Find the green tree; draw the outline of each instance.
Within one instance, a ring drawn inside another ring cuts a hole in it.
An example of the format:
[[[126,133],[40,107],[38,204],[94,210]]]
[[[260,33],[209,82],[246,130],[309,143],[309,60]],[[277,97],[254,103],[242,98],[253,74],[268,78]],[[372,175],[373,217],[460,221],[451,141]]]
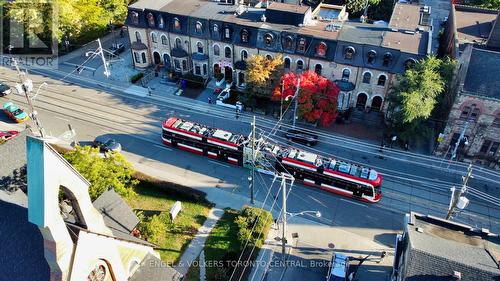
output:
[[[235,221],[239,228],[238,233],[238,239],[242,248],[245,246],[248,240],[248,245],[260,247],[262,246],[266,238],[266,236],[271,226],[273,220],[272,215],[270,212],[263,209],[245,206],[242,210],[240,215],[236,219]]]
[[[379,4],[380,0],[346,0],[346,8],[349,13],[355,16],[358,16],[362,14],[366,6],[374,6]]]
[[[106,157],[102,157],[98,148],[93,148],[89,146],[76,146],[74,150],[64,154],[65,159],[81,174],[91,183],[89,190],[89,194],[92,200],[94,200],[110,187],[114,188],[116,192],[125,197],[130,196],[134,194],[133,188],[139,182],[132,177],[134,171],[131,164],[127,162],[122,154],[111,152],[106,154]]]
[[[500,0],[472,0],[467,3],[467,4],[484,8],[495,10],[500,10]]]
[[[273,90],[279,82],[281,75],[283,72],[283,60],[281,55],[277,55],[275,58],[269,59],[261,55],[253,55],[247,59],[247,79],[248,88],[252,94],[256,95],[271,96]]]
[[[372,21],[383,20],[389,22],[391,16],[393,11],[394,5],[394,1],[392,0],[380,0],[379,4],[374,5],[370,5],[369,9],[368,10],[368,16]]]

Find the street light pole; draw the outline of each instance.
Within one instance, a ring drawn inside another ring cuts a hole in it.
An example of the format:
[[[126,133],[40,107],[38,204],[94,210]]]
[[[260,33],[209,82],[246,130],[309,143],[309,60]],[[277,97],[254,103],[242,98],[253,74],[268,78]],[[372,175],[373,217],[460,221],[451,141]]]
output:
[[[457,191],[455,187],[451,187],[452,195],[450,203],[450,204],[446,218],[448,220],[451,218],[463,194],[466,193],[468,180],[472,177],[472,164],[469,164],[467,175],[463,178],[463,184],[459,191]]]
[[[287,258],[286,257],[286,242],[287,244],[286,235],[286,186],[286,179],[285,175],[281,175],[283,176],[281,184],[282,194],[282,240],[282,251],[283,259]]]
[[[294,103],[294,114],[292,124],[293,127],[295,128],[297,116],[297,114],[298,98],[300,87],[300,78],[298,78],[297,83],[297,87],[296,92],[294,98],[295,98]]]
[[[256,119],[254,114],[253,118],[252,127],[252,139],[251,143],[252,147],[252,160],[251,177],[252,179],[250,185],[250,193],[251,203],[253,206],[254,202],[254,185],[255,179],[254,181],[255,173],[255,162],[256,158],[255,151],[255,139],[256,135],[255,131],[256,127]]]

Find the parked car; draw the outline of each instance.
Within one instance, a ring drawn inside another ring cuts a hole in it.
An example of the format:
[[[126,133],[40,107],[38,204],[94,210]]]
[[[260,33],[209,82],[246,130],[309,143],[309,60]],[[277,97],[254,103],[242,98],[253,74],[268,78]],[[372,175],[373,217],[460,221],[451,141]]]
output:
[[[349,258],[346,256],[342,254],[336,253],[334,253],[331,261],[330,268],[328,272],[327,281],[349,281],[351,280],[351,276],[349,274]]]
[[[30,119],[29,115],[27,114],[21,109],[15,105],[11,102],[7,102],[3,104],[3,110],[7,115],[7,116],[13,120],[18,123],[21,123]]]
[[[120,43],[115,43],[117,44],[112,44],[111,49],[110,47],[110,52],[114,54],[115,55],[117,55],[121,53],[125,50],[124,44]]]
[[[3,96],[5,96],[11,93],[11,88],[8,86],[0,82],[0,97]]]
[[[111,151],[116,152],[120,152],[121,150],[121,144],[119,143],[115,140],[111,138],[104,136],[99,136],[95,138],[95,139],[92,146],[95,147],[99,147],[101,152],[107,152]]]
[[[295,142],[304,144],[308,146],[311,146],[317,144],[318,140],[318,136],[314,134],[310,133],[309,133],[295,129],[289,129],[285,134],[285,136],[287,140]]]
[[[15,137],[19,134],[19,131],[0,131],[0,140],[6,141],[11,139]]]

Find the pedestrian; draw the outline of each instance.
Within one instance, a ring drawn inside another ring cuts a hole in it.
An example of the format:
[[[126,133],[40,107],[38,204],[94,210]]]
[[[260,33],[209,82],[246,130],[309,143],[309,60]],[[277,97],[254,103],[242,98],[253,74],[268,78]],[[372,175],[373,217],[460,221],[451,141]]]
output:
[[[208,97],[208,103],[211,104],[212,104],[212,100],[211,97]]]
[[[382,251],[380,258],[381,259],[377,262],[380,263],[384,260],[385,256],[386,258],[387,252],[386,251]]]
[[[152,96],[152,91],[151,87],[148,86],[148,96]]]
[[[120,37],[123,38],[124,36],[124,32],[123,27],[120,31]]]
[[[408,142],[405,142],[405,150],[408,151],[409,150],[409,146]]]

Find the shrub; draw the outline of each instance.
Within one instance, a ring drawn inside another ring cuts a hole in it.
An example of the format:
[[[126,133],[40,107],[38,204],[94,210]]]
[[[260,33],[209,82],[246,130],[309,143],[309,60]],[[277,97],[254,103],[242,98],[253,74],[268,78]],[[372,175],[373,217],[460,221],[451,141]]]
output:
[[[140,73],[138,73],[134,75],[130,78],[130,81],[133,83],[135,83],[141,79],[144,75],[141,71]]]
[[[141,219],[141,222],[138,227],[142,235],[144,235],[146,239],[150,242],[155,244],[159,244],[159,239],[167,230],[167,226],[165,222],[161,217],[161,215],[153,215],[149,220],[143,221]]]
[[[240,242],[240,246],[242,249],[245,245],[247,240],[249,245],[260,247],[264,244],[267,234],[272,224],[273,220],[272,214],[270,212],[263,209],[245,206],[242,210],[240,215],[237,217],[236,222],[239,228],[238,233],[238,239]]]

